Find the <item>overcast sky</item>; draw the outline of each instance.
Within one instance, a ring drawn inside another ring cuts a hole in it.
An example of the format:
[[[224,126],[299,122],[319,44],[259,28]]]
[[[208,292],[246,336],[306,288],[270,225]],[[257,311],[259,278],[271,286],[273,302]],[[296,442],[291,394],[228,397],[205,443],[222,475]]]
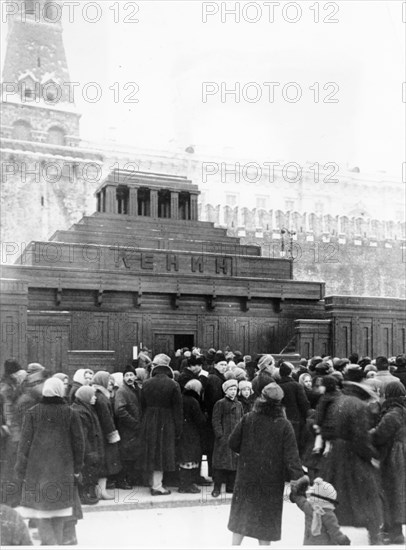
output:
[[[221,10],[202,23],[202,3],[198,1],[159,1],[137,2],[139,9],[135,14],[134,3],[121,0],[118,17],[122,21],[114,22],[117,12],[110,9],[114,2],[100,1],[101,19],[96,23],[85,22],[80,10],[76,11],[73,24],[68,21],[68,11],[64,9],[64,34],[71,79],[80,82],[82,87],[93,80],[101,86],[103,98],[94,104],[83,100],[80,93],[75,94],[78,109],[82,114],[82,138],[87,139],[113,138],[120,142],[156,149],[181,150],[190,145],[195,146],[197,153],[243,157],[258,162],[277,160],[335,162],[341,165],[359,166],[363,172],[384,170],[399,176],[404,155],[405,104],[402,100],[402,83],[405,79],[405,25],[402,21],[402,2],[360,1],[318,2],[320,23],[315,23],[315,2],[300,1],[301,14],[297,23],[289,23],[282,18],[283,1],[275,8],[273,24],[269,20],[270,8],[260,1],[244,11],[244,2],[237,3],[241,14],[240,24],[229,14],[222,23]],[[239,81],[241,87],[240,102],[230,95],[222,103],[220,91],[223,83],[230,89]],[[298,84],[285,90],[291,100],[300,89],[303,96],[295,104],[284,99],[281,88],[290,81]],[[139,103],[124,103],[123,98],[135,89],[123,85],[133,81],[140,89],[134,96]],[[219,92],[202,101],[202,84],[209,81]],[[266,82],[278,82],[273,103],[269,101],[270,87]],[[120,94],[119,103],[114,103],[114,91],[108,88],[119,82]],[[292,19],[299,16],[293,6],[286,14]],[[248,81],[257,84],[245,89],[245,98],[241,90]],[[338,19],[339,23],[322,23],[325,18]],[[339,102],[329,103],[322,102],[328,95]],[[138,19],[139,23],[123,22],[125,15],[129,19]],[[252,102],[259,90],[262,94],[260,101]],[[243,19],[248,19],[261,16],[255,24]],[[319,86],[319,103],[313,99]],[[89,8],[88,15],[93,19],[95,12]],[[236,2],[228,2],[227,7],[232,7]],[[324,91],[323,85],[333,83]]]

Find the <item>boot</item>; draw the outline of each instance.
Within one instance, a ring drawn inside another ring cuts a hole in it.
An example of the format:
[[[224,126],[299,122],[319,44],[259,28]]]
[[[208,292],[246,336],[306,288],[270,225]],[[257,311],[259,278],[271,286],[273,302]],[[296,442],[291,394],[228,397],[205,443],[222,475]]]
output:
[[[63,533],[62,545],[70,545],[68,546],[76,545],[78,544],[76,534],[76,520],[69,520],[64,522]]]
[[[188,493],[195,494],[200,493],[200,489],[196,485],[192,483],[192,470],[188,469],[180,468],[179,473],[179,478],[180,480],[178,492],[181,493]]]

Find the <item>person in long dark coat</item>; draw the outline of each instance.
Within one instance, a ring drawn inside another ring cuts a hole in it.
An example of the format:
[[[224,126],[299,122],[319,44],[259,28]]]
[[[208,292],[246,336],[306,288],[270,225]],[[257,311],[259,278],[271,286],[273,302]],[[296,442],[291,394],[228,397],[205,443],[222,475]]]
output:
[[[406,390],[397,383],[389,383],[385,389],[385,400],[383,404],[381,422],[371,431],[373,444],[380,450],[381,467],[380,467],[384,496],[384,528],[385,538],[384,543],[395,544],[404,544],[405,540],[402,531],[402,524],[406,524]]]
[[[179,473],[180,477],[179,493],[198,493],[201,491],[194,482],[196,478],[196,474],[200,472],[200,465],[202,457],[202,447],[201,443],[202,435],[202,430],[206,423],[206,418],[201,409],[200,397],[202,390],[202,385],[200,381],[196,379],[192,379],[187,382],[182,393],[183,411],[183,429],[178,448],[178,457],[180,469]]]
[[[143,465],[145,471],[152,472],[151,495],[167,495],[171,492],[162,484],[163,478],[163,472],[171,472],[176,471],[176,442],[181,438],[183,421],[181,392],[179,386],[173,379],[173,372],[170,366],[170,357],[164,354],[159,354],[154,357],[151,377],[144,382],[141,392],[141,401],[143,413],[142,427],[141,431],[144,450]]]
[[[0,496],[1,502],[11,507],[18,506],[20,498],[21,488],[15,474],[14,470],[21,433],[20,417],[18,407],[18,401],[22,391],[23,382],[27,375],[27,373],[20,365],[17,360],[11,358],[4,361],[4,374],[0,382],[0,394],[3,407],[3,412],[4,418],[1,430],[0,478],[1,487]]]
[[[84,466],[82,472],[82,481],[80,488],[80,497],[83,504],[96,504],[99,499],[96,490],[96,486],[101,474],[104,463],[104,438],[98,418],[94,406],[97,400],[95,387],[91,386],[82,386],[75,392],[75,401],[72,406],[73,410],[77,411],[80,417],[85,440],[85,447]]]
[[[223,353],[217,352],[214,358],[214,365],[211,374],[207,377],[207,381],[204,392],[204,397],[203,401],[205,410],[208,416],[208,421],[205,429],[204,444],[204,451],[207,457],[209,477],[212,475],[212,459],[214,444],[214,434],[212,424],[212,416],[214,407],[217,401],[223,398],[224,394],[222,389],[222,385],[225,381],[225,377],[224,375],[228,368],[227,362]]]
[[[274,382],[262,389],[261,397],[255,402],[253,411],[245,415],[236,427],[229,438],[229,445],[232,450],[239,454],[237,472],[231,506],[228,528],[233,534],[232,545],[239,545],[245,536],[256,538],[264,545],[281,539],[281,531],[284,485],[285,479],[298,480],[303,474],[292,424],[287,420],[281,402],[284,391]]]
[[[380,527],[383,522],[383,514],[379,476],[376,466],[377,452],[373,445],[369,431],[371,427],[371,413],[367,402],[370,392],[359,384],[347,382],[343,389],[343,393],[334,401],[329,412],[336,421],[331,431],[331,448],[321,467],[320,476],[336,488],[340,505],[337,509],[336,513],[340,526],[367,527],[370,544],[381,544]]]
[[[235,452],[232,451],[228,445],[228,438],[243,415],[243,407],[237,398],[238,384],[237,380],[230,379],[223,383],[223,390],[226,396],[216,403],[213,411],[212,422],[215,437],[212,463],[214,487],[212,493],[213,498],[220,495],[222,483],[226,483],[226,492],[232,493],[233,491],[238,458]]]
[[[284,394],[282,404],[285,408],[287,418],[292,424],[295,434],[300,454],[302,449],[301,446],[302,440],[301,435],[306,423],[307,412],[310,408],[310,404],[308,400],[303,386],[296,381],[291,376],[293,366],[287,362],[283,362],[280,366],[279,370],[280,378],[277,382],[283,390]]]
[[[64,401],[64,386],[61,380],[52,377],[44,383],[42,401],[27,411],[24,422],[17,456],[16,473],[23,484],[21,513],[25,517],[38,519],[38,528],[42,545],[59,545],[63,543],[63,533],[65,521],[74,515],[75,495],[74,486],[83,468],[84,454],[84,437],[79,414],[71,409]]]
[[[119,488],[128,490],[140,480],[142,451],[141,428],[142,407],[141,406],[141,391],[136,382],[136,375],[134,366],[130,365],[125,368],[123,375],[123,385],[116,391],[114,403],[114,408],[117,425],[121,440],[119,444],[122,463],[123,467],[116,485]]]
[[[117,475],[122,468],[118,444],[120,437],[115,425],[113,405],[110,398],[114,384],[114,380],[108,371],[100,371],[95,374],[93,384],[96,389],[96,399],[95,408],[103,434],[104,448],[104,455],[105,459],[98,483],[99,496],[106,501],[115,498],[106,491],[107,477]]]

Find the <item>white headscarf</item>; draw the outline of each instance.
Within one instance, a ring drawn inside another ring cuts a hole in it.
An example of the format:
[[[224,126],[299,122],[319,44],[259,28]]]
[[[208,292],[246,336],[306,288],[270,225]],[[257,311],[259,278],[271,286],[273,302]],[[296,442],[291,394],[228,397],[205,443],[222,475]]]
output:
[[[59,397],[63,398],[65,394],[65,388],[64,384],[60,379],[56,378],[48,378],[44,383],[42,394],[45,397]]]

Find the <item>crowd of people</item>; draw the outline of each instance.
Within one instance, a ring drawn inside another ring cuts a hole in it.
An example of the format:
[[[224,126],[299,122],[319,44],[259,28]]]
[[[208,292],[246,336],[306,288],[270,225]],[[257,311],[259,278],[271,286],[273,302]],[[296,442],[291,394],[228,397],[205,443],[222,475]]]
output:
[[[281,539],[281,523],[285,482],[291,482],[291,499],[306,514],[304,544],[350,544],[349,539],[340,531],[340,525],[367,528],[371,545],[404,543],[402,527],[406,520],[406,356],[369,358],[353,354],[348,358],[314,356],[294,364],[281,360],[276,364],[273,355],[244,356],[238,351],[210,349],[206,352],[185,348],[177,351],[173,358],[161,353],[152,358],[147,348],[142,350],[137,360],[117,373],[80,368],[70,381],[68,374],[51,372],[38,363],[31,363],[25,370],[14,358],[6,361],[0,387],[0,469],[2,509],[15,508],[36,527],[43,545],[76,544],[76,522],[83,517],[81,505],[112,499],[111,488],[130,489],[136,486],[148,486],[152,496],[171,494],[167,486],[178,487],[179,493],[199,493],[202,485],[213,485],[211,495],[217,499],[224,490],[232,495],[229,525],[233,544],[238,545],[245,536],[257,538],[262,545]],[[202,476],[202,461],[206,457],[210,479]]]

